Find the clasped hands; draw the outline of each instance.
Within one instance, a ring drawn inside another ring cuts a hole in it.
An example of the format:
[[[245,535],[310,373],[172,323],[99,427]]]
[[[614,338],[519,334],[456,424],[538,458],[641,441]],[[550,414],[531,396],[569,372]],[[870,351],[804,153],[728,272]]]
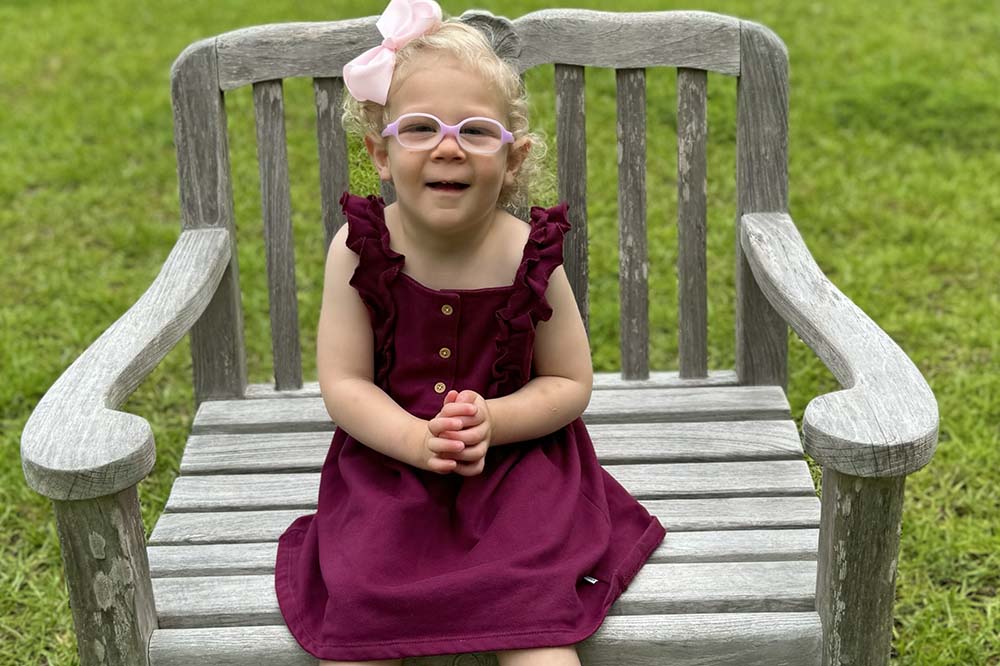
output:
[[[445,397],[441,410],[435,417],[428,421],[421,451],[421,462],[427,470],[441,474],[453,472],[463,476],[474,476],[482,473],[485,465],[485,458],[493,432],[493,422],[485,400],[480,394],[471,390],[456,391],[451,389]]]

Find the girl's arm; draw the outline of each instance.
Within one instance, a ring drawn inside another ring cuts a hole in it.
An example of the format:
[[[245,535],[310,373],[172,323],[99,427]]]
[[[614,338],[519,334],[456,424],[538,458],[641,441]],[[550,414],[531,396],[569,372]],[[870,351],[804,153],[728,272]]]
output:
[[[368,311],[357,291],[349,283],[358,262],[358,256],[346,246],[348,228],[345,224],[333,238],[328,252],[317,338],[317,370],[321,392],[327,411],[334,422],[364,444],[386,455],[413,466],[422,467],[419,454],[428,423],[408,413],[373,382],[373,335]]]
[[[589,402],[593,383],[593,374],[589,343],[583,323],[564,269],[560,265],[552,273],[546,293],[546,298],[553,310],[551,318],[537,325],[533,356],[533,360],[536,376],[517,391],[507,396],[486,401],[492,423],[490,445],[494,446],[533,439],[549,434],[570,423],[582,414]]]

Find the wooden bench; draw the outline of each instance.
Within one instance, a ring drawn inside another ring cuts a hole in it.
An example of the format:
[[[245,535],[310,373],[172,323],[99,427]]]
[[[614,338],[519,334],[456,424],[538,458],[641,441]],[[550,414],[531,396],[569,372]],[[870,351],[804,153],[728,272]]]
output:
[[[567,239],[566,265],[585,319],[589,321],[584,67],[614,67],[618,88],[621,373],[598,375],[585,417],[602,465],[663,522],[669,535],[580,652],[585,666],[685,664],[885,664],[888,658],[904,477],[929,462],[937,440],[938,408],[925,380],[896,344],[826,279],[811,257],[787,212],[787,55],[781,40],[759,24],[697,11],[624,14],[547,9],[510,21],[479,12],[466,13],[521,70],[555,63],[559,197],[569,201],[574,230]],[[192,44],[175,62],[172,79],[183,229],[160,274],[139,301],[78,358],[42,399],[22,434],[25,477],[35,490],[53,499],[82,663],[146,665],[313,664],[284,628],[272,588],[276,538],[294,518],[314,509],[320,468],[333,428],[315,383],[302,382],[281,79],[308,76],[314,80],[326,243],[342,222],[336,199],[348,188],[347,147],[338,112],[343,63],[380,41],[372,17],[342,22],[274,25],[235,31]],[[679,370],[650,372],[648,348],[645,162],[645,68],[677,67]],[[706,283],[706,71],[737,77],[736,361],[734,370],[708,371]],[[275,375],[274,385],[247,385],[224,99],[226,91],[253,85],[265,228]],[[146,544],[135,487],[153,467],[156,447],[147,421],[117,408],[186,333],[191,335],[197,414],[170,500]],[[805,411],[800,438],[785,395],[788,325],[827,365],[844,389],[815,398]],[[494,664],[490,655],[453,655],[408,660],[407,664]],[[803,455],[803,445],[823,469],[822,509]]]

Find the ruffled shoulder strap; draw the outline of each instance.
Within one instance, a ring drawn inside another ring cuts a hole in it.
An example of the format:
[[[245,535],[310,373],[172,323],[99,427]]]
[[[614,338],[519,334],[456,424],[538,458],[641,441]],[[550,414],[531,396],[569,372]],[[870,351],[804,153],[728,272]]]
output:
[[[402,270],[405,258],[390,248],[390,237],[384,219],[384,199],[371,195],[367,197],[356,196],[345,192],[340,201],[348,226],[347,246],[359,256],[359,263],[352,276],[350,283],[358,292],[369,312],[374,336],[374,345],[377,354],[375,368],[375,383],[385,389],[393,358],[393,339],[395,319],[395,305],[389,289]]]
[[[514,283],[515,287],[505,307],[495,313],[499,326],[499,333],[496,340],[497,354],[492,373],[493,379],[489,392],[491,396],[505,395],[516,390],[529,380],[535,327],[539,321],[546,321],[552,316],[552,309],[545,296],[551,274],[563,261],[563,239],[571,227],[567,217],[568,204],[563,202],[552,208],[532,207],[530,211],[531,230]]]

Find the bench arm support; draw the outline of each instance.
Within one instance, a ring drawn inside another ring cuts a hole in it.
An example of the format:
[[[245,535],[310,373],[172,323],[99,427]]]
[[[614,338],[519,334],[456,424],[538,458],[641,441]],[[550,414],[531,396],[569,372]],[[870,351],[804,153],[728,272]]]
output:
[[[155,461],[155,447],[151,429],[146,419],[116,410],[196,321],[210,301],[229,261],[230,241],[226,229],[191,229],[183,231],[156,279],[135,304],[111,326],[62,374],[36,406],[21,435],[22,466],[29,487],[53,500],[81,500],[113,495],[136,484],[149,473]]]
[[[890,477],[907,475],[925,466],[933,455],[937,441],[939,416],[935,397],[919,371],[897,344],[826,278],[807,249],[791,217],[785,213],[751,213],[740,218],[740,241],[757,283],[771,304],[830,370],[844,389],[817,397],[808,404],[803,417],[804,448],[820,465],[854,477]]]

